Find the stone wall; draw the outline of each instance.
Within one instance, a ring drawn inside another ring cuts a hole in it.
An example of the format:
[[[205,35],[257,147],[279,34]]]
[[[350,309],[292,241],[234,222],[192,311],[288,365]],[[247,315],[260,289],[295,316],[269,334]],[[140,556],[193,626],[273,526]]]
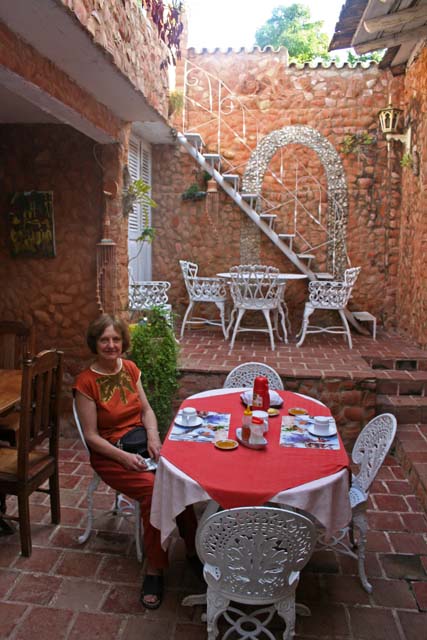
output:
[[[60,0],[64,5],[69,8],[91,36],[95,44],[103,48],[114,64],[147,99],[152,106],[165,117],[167,117],[168,99],[168,78],[166,69],[160,70],[160,63],[166,58],[167,50],[163,42],[159,40],[157,29],[150,20],[146,18],[137,0],[123,0],[119,2],[113,2],[105,0]]]
[[[405,77],[404,99],[405,103],[405,125],[411,124],[413,149],[417,151],[419,162],[418,176],[410,167],[403,168],[402,187],[402,205],[401,234],[399,250],[399,271],[397,303],[398,321],[399,328],[423,346],[427,347],[427,288],[426,284],[427,224],[427,61],[427,49],[426,45],[409,68]]]
[[[106,204],[103,194],[106,179],[118,180],[121,173],[120,145],[99,145],[66,125],[0,125],[0,182],[2,186],[0,194],[0,207],[3,223],[0,228],[0,281],[4,284],[0,301],[0,317],[5,320],[19,320],[34,328],[36,350],[55,347],[64,351],[65,408],[70,407],[70,387],[75,375],[90,358],[84,337],[88,323],[100,312],[96,302],[96,246],[102,235],[102,213],[107,206],[111,216],[111,234],[118,246],[118,263],[123,265],[123,272],[119,276],[125,291],[127,287],[127,232],[117,198]],[[8,215],[12,193],[31,190],[52,191],[55,229],[56,254],[54,258],[10,257]]]
[[[292,125],[312,126],[332,144],[339,153],[343,164],[348,188],[349,213],[347,231],[347,249],[352,265],[362,267],[361,275],[354,290],[351,308],[371,311],[386,327],[397,324],[396,299],[400,218],[400,185],[401,169],[398,162],[390,163],[384,138],[378,129],[377,112],[386,105],[389,92],[395,104],[399,102],[403,78],[394,78],[374,64],[366,67],[288,66],[285,52],[255,51],[199,53],[189,50],[189,60],[223,81],[243,101],[252,116],[245,121],[245,145],[241,144],[228,126],[238,125],[236,111],[228,109],[229,114],[222,119],[220,153],[233,165],[246,164],[256,145],[256,128],[260,137]],[[218,197],[218,214],[211,220],[205,215],[205,202],[191,203],[181,201],[180,195],[194,180],[195,163],[179,150],[175,150],[173,157],[159,154],[155,162],[154,175],[167,173],[169,184],[157,191],[157,177],[154,194],[160,205],[154,215],[162,229],[161,243],[156,240],[153,247],[155,277],[164,277],[175,282],[178,257],[194,259],[201,263],[203,274],[212,275],[242,261],[242,245],[251,237],[253,225],[222,191]],[[206,121],[212,116],[193,106],[187,112],[186,128],[200,131],[210,152],[217,152],[217,126]],[[291,145],[283,150],[288,167],[292,168],[295,157],[300,154],[312,174],[325,184],[325,172],[315,152],[300,145]],[[283,271],[296,270],[262,233],[259,237],[256,259],[276,265]],[[356,148],[347,155],[342,152],[345,135],[368,132],[373,138],[372,144]],[[292,314],[301,314],[301,304],[307,292],[303,283],[294,283],[288,288]],[[203,74],[199,71],[191,79],[196,81],[191,90],[192,99],[205,104],[208,97],[206,87],[200,80]],[[181,311],[185,293],[178,279],[178,288],[169,292],[171,300]],[[212,81],[213,105],[218,101],[218,86]],[[323,270],[325,262],[320,258],[314,270]],[[182,129],[182,124],[178,116],[175,122],[177,128]]]

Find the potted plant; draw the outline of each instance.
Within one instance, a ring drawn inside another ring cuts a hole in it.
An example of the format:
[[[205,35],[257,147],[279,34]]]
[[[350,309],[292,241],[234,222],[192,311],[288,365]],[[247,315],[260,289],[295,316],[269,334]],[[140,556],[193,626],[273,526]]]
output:
[[[159,306],[145,312],[144,318],[137,323],[130,326],[131,340],[131,351],[129,355],[141,371],[141,381],[150,403],[156,415],[161,436],[165,435],[172,418],[172,406],[174,395],[178,388],[178,358],[179,348],[172,328],[167,317],[167,312]]]

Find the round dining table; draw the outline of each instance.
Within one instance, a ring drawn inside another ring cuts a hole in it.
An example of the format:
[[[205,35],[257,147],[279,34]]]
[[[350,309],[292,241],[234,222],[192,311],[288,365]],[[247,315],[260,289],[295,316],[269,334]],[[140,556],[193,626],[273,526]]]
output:
[[[291,407],[302,407],[311,415],[332,415],[326,406],[312,398],[287,391],[277,391],[283,402],[276,417],[269,418],[268,445],[262,450],[256,450],[239,445],[235,450],[219,450],[210,442],[173,441],[168,435],[163,444],[156,474],[151,509],[151,523],[161,531],[162,546],[166,549],[176,526],[175,518],[188,505],[208,501],[216,507],[229,508],[274,503],[298,508],[312,515],[324,529],[327,536],[347,525],[351,518],[351,510],[348,492],[350,476],[348,457],[340,437],[338,450],[328,450],[286,447],[280,444],[281,421]],[[211,390],[190,396],[182,404],[180,409],[190,405],[200,412],[216,412],[230,415],[229,438],[236,438],[236,429],[240,427],[244,406],[240,395],[245,389],[231,389]]]

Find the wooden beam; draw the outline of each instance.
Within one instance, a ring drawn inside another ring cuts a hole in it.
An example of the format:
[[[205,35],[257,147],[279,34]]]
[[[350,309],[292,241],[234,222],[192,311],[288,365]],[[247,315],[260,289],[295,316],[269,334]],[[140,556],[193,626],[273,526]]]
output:
[[[369,41],[360,42],[352,45],[355,49],[356,53],[360,55],[374,50],[383,49],[395,46],[398,46],[404,42],[407,42],[412,40],[417,41],[427,37],[427,25],[423,25],[422,27],[396,33],[383,37]]]
[[[411,21],[423,18],[427,21],[427,8],[425,4],[420,6],[373,18],[364,21],[363,26],[368,33],[375,33],[375,32],[391,30],[404,25]]]

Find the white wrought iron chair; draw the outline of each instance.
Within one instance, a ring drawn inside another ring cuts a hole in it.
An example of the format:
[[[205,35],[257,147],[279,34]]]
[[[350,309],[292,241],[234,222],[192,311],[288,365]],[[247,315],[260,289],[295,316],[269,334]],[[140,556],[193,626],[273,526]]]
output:
[[[141,522],[140,505],[138,501],[128,498],[122,494],[116,492],[113,506],[111,512],[114,515],[125,517],[131,516],[135,518],[135,543],[138,562],[142,562],[143,555],[142,546],[142,533]],[[87,493],[88,509],[87,522],[85,530],[78,538],[78,542],[81,544],[85,543],[89,538],[92,530],[94,518],[93,513],[93,495],[98,486],[101,479],[94,469],[92,478],[88,488]],[[86,450],[89,454],[89,450],[85,440],[83,431],[78,414],[75,399],[73,399],[73,411],[74,419],[79,435]]]
[[[172,324],[172,307],[169,302],[167,293],[171,285],[169,281],[133,281],[131,280],[129,284],[129,309],[132,315],[136,312],[140,312],[153,309],[155,307],[160,308],[164,310],[170,324]]]
[[[372,593],[372,587],[367,578],[365,568],[365,553],[368,525],[366,511],[368,506],[369,490],[383,462],[391,447],[396,433],[397,423],[394,415],[387,413],[375,417],[366,425],[357,438],[352,451],[352,462],[360,466],[357,474],[352,476],[349,497],[352,510],[352,518],[349,526],[338,532],[330,539],[325,538],[320,529],[318,543],[319,548],[329,548],[357,559],[359,575],[363,587],[368,593]],[[354,535],[355,529],[357,533],[357,543]]]
[[[316,538],[315,526],[306,516],[289,510],[269,507],[246,507],[226,510],[213,514],[199,528],[196,539],[197,552],[204,565],[204,577],[207,584],[207,626],[208,640],[214,640],[218,633],[218,619],[222,613],[230,626],[225,638],[234,632],[244,639],[263,637],[274,640],[275,636],[266,628],[276,611],[284,620],[287,625],[282,639],[287,640],[294,636],[296,607],[295,594],[301,571],[311,557]],[[261,607],[249,612],[244,612],[234,606],[230,607],[230,601]],[[182,603],[189,606],[200,603],[200,596],[189,596]],[[310,614],[309,608],[297,605],[306,616]]]
[[[227,332],[225,322],[225,306],[227,298],[227,289],[225,283],[218,278],[198,276],[198,265],[192,262],[179,260],[189,298],[189,304],[185,313],[182,324],[180,337],[183,337],[186,324],[208,324],[216,326],[221,326],[224,336],[227,337]],[[220,311],[220,321],[213,320],[206,318],[192,316],[193,308],[196,303],[214,303]]]
[[[265,364],[256,362],[247,362],[236,367],[229,373],[224,383],[223,388],[243,387],[253,387],[254,379],[258,376],[265,376],[268,380],[269,388],[276,390],[284,390],[283,383],[278,373],[271,367]]]
[[[347,305],[361,268],[357,267],[347,269],[344,273],[344,279],[340,281],[325,280],[319,281],[313,281],[309,283],[309,299],[305,305],[302,324],[298,337],[300,337],[299,341],[296,346],[300,347],[303,343],[307,334],[314,333],[320,333],[345,334],[347,337],[349,348],[352,349],[352,342],[350,328],[345,313],[345,309]],[[337,310],[342,320],[342,326],[327,326],[323,327],[309,324],[309,318],[314,311],[319,309],[328,310]]]
[[[274,267],[262,265],[239,265],[231,268],[229,286],[234,305],[227,332],[230,332],[236,312],[237,314],[230,345],[230,351],[233,349],[237,333],[251,331],[269,333],[271,349],[275,351],[273,329],[278,332],[278,320],[279,316],[285,342],[287,343],[286,319],[282,304],[285,283],[279,279],[279,270]],[[246,311],[258,311],[263,313],[267,325],[267,329],[255,327],[241,327],[241,322]],[[273,316],[273,325],[271,321],[271,312]]]

